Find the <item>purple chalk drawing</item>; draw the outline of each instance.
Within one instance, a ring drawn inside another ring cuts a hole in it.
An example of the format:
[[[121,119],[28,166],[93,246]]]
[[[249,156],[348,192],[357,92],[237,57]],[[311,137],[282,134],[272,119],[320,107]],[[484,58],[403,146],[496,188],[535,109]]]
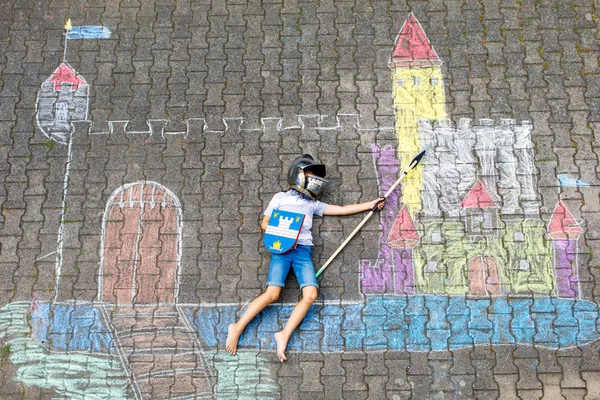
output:
[[[577,240],[554,240],[553,244],[555,259],[555,264],[557,291],[559,297],[574,298],[578,298],[579,293],[578,288],[578,279],[576,267],[577,263],[576,257],[577,255]]]
[[[382,235],[380,241],[380,249],[377,262],[373,264],[368,261],[363,261],[361,265],[361,278],[363,294],[371,294],[393,293],[398,294],[415,294],[414,273],[412,253],[412,249],[407,246],[400,248],[394,248],[388,242],[388,238],[394,234],[393,229],[406,224],[397,222],[400,189],[394,191],[388,196],[384,210],[382,211],[381,220]],[[376,165],[381,193],[387,192],[397,179],[400,167],[393,148],[389,145],[381,148],[373,144],[372,150]],[[400,215],[405,221],[407,215],[409,220],[411,218],[404,207]],[[412,220],[406,221],[412,226]]]
[[[566,205],[563,201],[559,201],[554,211],[548,227],[548,233],[553,240],[554,262],[558,297],[578,298],[580,294],[577,262],[578,244],[579,235],[584,231],[571,213]]]

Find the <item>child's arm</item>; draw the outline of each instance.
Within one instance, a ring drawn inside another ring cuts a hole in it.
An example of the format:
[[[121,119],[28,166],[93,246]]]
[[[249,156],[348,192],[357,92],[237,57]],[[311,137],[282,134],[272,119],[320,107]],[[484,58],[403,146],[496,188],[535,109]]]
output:
[[[371,210],[384,198],[379,198],[374,200],[367,202],[342,206],[334,205],[328,205],[326,209],[324,210],[323,215],[336,216],[350,215],[365,211]],[[381,202],[378,207],[380,211],[384,206],[384,202]]]
[[[263,231],[267,231],[266,230],[268,226],[268,223],[270,219],[270,217],[268,216],[264,216],[260,226]]]

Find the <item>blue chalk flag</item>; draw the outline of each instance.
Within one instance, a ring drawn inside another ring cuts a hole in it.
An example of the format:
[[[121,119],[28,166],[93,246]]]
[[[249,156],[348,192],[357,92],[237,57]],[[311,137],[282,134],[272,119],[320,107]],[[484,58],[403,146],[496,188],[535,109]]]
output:
[[[102,26],[74,26],[67,29],[66,34],[67,39],[107,39],[111,37],[111,32],[109,28]]]

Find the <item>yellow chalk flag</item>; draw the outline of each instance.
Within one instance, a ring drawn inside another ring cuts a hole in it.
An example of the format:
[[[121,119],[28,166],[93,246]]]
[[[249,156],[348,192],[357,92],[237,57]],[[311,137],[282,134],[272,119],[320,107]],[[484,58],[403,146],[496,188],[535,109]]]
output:
[[[66,23],[64,28],[66,29],[64,30],[68,30],[67,31],[72,29],[72,24],[71,19],[68,19]]]

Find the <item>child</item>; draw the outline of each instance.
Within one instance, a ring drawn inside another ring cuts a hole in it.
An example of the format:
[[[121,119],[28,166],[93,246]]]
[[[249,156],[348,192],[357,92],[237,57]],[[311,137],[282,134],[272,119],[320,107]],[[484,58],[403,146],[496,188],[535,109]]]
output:
[[[272,211],[276,209],[304,214],[305,216],[296,247],[285,254],[273,254],[271,258],[266,291],[251,302],[246,311],[236,323],[229,325],[226,346],[227,351],[235,355],[239,338],[249,322],[268,305],[278,299],[291,266],[302,290],[302,299],[295,307],[284,329],[274,335],[277,347],[277,355],[281,363],[287,359],[285,353],[288,342],[293,332],[301,322],[318,295],[318,286],[312,261],[312,248],[313,244],[311,231],[313,216],[331,215],[336,216],[353,214],[377,208],[382,209],[385,203],[381,198],[363,203],[343,206],[331,205],[318,201],[328,183],[325,165],[315,163],[313,157],[306,153],[293,162],[288,171],[289,191],[278,193],[273,197],[265,211],[261,226],[262,230],[266,231]]]

